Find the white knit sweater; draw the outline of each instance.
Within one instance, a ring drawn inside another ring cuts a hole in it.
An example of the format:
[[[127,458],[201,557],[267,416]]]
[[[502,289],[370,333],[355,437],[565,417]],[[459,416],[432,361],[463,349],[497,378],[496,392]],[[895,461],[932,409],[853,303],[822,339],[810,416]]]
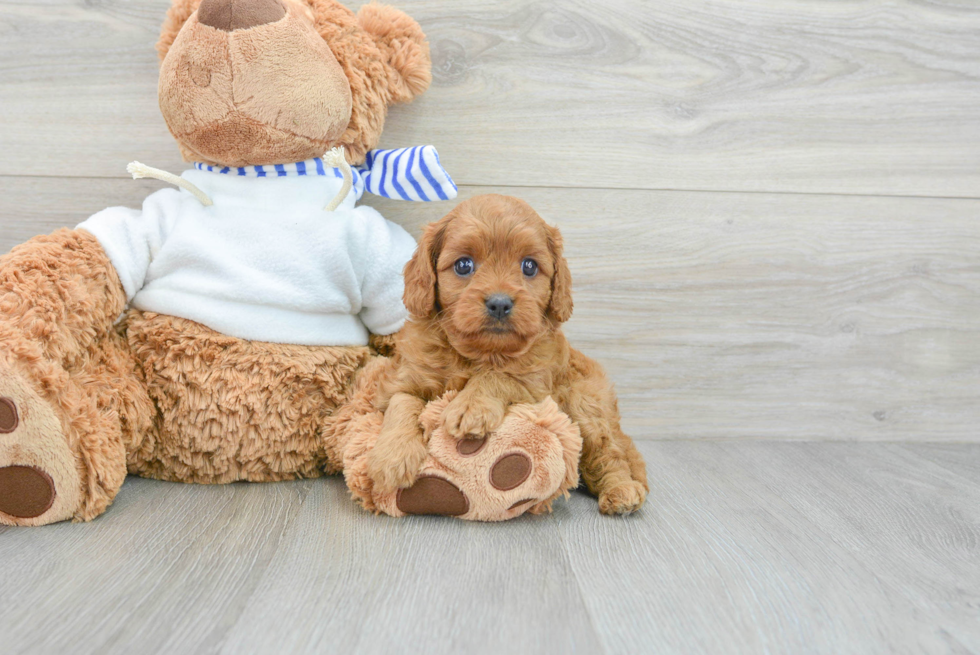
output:
[[[207,207],[185,190],[163,189],[147,197],[141,210],[118,207],[103,210],[77,226],[96,236],[117,271],[132,308],[191,319],[224,334],[249,340],[308,345],[366,345],[369,333],[390,334],[399,330],[407,316],[402,300],[403,287],[402,270],[415,248],[413,237],[370,207],[354,207],[357,194],[353,189],[336,211],[326,212],[322,209],[339,191],[342,181],[332,176],[241,177],[191,169],[181,175],[209,196],[214,205]]]

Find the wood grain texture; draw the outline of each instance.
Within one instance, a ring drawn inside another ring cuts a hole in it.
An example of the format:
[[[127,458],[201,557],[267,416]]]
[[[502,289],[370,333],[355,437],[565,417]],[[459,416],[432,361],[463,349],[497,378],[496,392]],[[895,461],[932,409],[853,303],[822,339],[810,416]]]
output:
[[[977,197],[980,186],[980,6],[960,0],[921,2],[868,2],[712,0],[614,0],[598,6],[585,0],[476,2],[405,0],[398,3],[420,21],[432,43],[435,84],[415,105],[393,109],[383,146],[435,143],[459,184],[820,192]],[[153,47],[168,0],[48,0],[28,3],[10,0],[0,3],[0,141],[5,149],[0,174],[125,177],[124,165],[134,158],[169,170],[179,167],[178,154],[156,107],[157,63]]]
[[[637,514],[624,519],[599,516],[594,498],[577,492],[550,516],[521,518],[504,524],[469,524],[441,518],[394,519],[372,516],[355,507],[338,477],[294,483],[194,486],[130,479],[107,514],[91,523],[31,528],[0,528],[0,621],[5,655],[42,652],[157,653],[501,653],[943,653],[980,651],[980,481],[953,475],[934,461],[946,457],[980,469],[980,445],[664,441],[639,444],[652,474],[650,502]]]
[[[522,196],[563,231],[574,280],[575,314],[566,329],[573,345],[601,361],[618,387],[625,428],[636,438],[750,438],[868,440],[980,441],[980,406],[975,401],[980,372],[980,201],[805,195],[465,187],[461,197],[492,191]],[[34,234],[83,220],[87,213],[112,204],[137,205],[155,182],[0,177],[0,252]],[[408,203],[366,198],[367,202],[414,233],[449,210],[452,203]]]
[[[62,523],[32,530],[0,528],[0,558],[4,570],[0,578],[2,641],[1,651],[6,654],[64,652],[118,653],[149,652],[214,652],[214,644],[224,638],[278,546],[284,530],[311,488],[308,481],[290,484],[197,486],[132,479],[125,484],[110,512],[94,522],[83,524]]]
[[[977,606],[980,572],[980,483],[947,477],[916,456],[907,457],[886,444],[774,443],[714,443],[684,441],[641,444],[652,479],[650,499],[639,520],[616,522],[595,515],[591,500],[577,495],[560,523],[575,571],[606,652],[815,653],[913,653],[976,652],[980,647]],[[947,446],[965,461],[977,463],[977,446]],[[914,450],[927,454],[934,445],[915,445]]]
[[[578,586],[570,571],[560,536],[551,520],[528,516],[502,524],[475,524],[434,517],[413,517],[408,520],[369,516],[354,505],[338,479],[315,487],[222,648],[221,653],[264,652],[335,653],[493,653],[516,652],[595,653],[601,650]]]

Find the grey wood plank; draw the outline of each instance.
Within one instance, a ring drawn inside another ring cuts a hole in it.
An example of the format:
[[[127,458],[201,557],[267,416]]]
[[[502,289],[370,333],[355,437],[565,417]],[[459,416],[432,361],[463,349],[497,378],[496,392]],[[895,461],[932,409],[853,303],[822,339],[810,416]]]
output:
[[[563,230],[574,279],[576,310],[566,330],[573,344],[605,364],[620,393],[625,428],[637,438],[744,438],[943,441],[980,441],[980,406],[974,400],[980,379],[980,201],[811,195],[462,187],[461,198],[491,190],[523,197]],[[110,204],[137,205],[155,184],[127,180],[0,177],[0,253],[34,234],[82,221],[88,214]],[[453,203],[406,203],[369,198],[365,201],[417,235],[421,225],[445,214]]]
[[[885,653],[974,652],[980,648],[977,591],[980,587],[980,487],[949,482],[931,472],[922,473],[913,458],[895,457],[886,444],[777,443],[769,442],[715,443],[681,441],[640,444],[651,474],[651,499],[637,516],[622,520],[599,517],[591,499],[576,495],[569,516],[559,521],[571,559],[606,652],[704,652]],[[962,456],[980,460],[976,445],[963,447]]]
[[[929,444],[903,444],[902,449],[910,453],[912,457],[916,457],[923,461],[931,462],[964,479],[976,483],[980,483],[980,459],[969,457],[970,445],[966,444],[953,443],[945,444],[931,443]]]
[[[405,0],[398,3],[420,21],[432,42],[435,84],[416,104],[393,109],[383,146],[435,143],[457,181],[464,184],[819,192],[977,197],[980,160],[980,6],[957,0],[881,3],[721,0],[610,1],[598,8],[585,0],[476,2]],[[152,47],[168,0],[48,0],[28,3],[10,0],[0,3],[0,140],[5,149],[0,174],[125,177],[124,164],[134,158],[162,168],[177,168],[179,157],[156,107],[157,61]]]
[[[959,477],[900,446],[848,448],[846,444],[827,444],[826,449],[813,445],[755,450],[724,443],[722,456],[710,454],[714,467],[723,459],[762,483],[757,492],[777,494],[817,528],[832,536],[835,542],[855,556],[880,581],[905,597],[921,617],[939,617],[934,635],[939,642],[931,651],[980,651],[980,514],[980,481]],[[980,464],[980,451],[968,446],[961,449],[962,459]],[[918,451],[929,452],[931,444],[915,444]]]
[[[314,652],[401,653],[601,653],[579,590],[553,522],[542,517],[525,517],[502,524],[474,524],[438,517],[389,518],[371,516],[353,504],[339,478],[317,484],[284,537],[283,542],[221,649],[221,653]]]
[[[427,652],[607,652],[764,652],[907,653],[980,651],[980,482],[951,474],[931,459],[952,452],[973,467],[980,461],[979,445],[664,441],[639,444],[651,472],[651,500],[638,514],[625,518],[601,517],[594,499],[578,491],[552,515],[484,525],[439,518],[393,519],[373,516],[354,506],[338,477],[294,483],[197,486],[130,479],[110,511],[92,523],[30,528],[0,528],[2,652]]]
[[[82,524],[63,523],[41,528],[10,528],[0,531],[0,562],[4,562],[0,583],[0,625],[4,625],[1,650],[5,653],[90,652],[94,653],[211,652],[237,618],[313,482],[210,486],[186,485],[129,478],[107,513],[93,522]]]

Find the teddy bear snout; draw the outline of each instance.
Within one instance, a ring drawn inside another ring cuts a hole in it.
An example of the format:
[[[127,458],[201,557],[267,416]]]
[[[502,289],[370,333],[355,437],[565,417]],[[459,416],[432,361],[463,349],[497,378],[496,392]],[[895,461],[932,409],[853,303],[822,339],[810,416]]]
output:
[[[286,11],[281,0],[203,0],[198,9],[198,19],[200,23],[221,30],[228,32],[245,29],[278,21],[285,15]]]

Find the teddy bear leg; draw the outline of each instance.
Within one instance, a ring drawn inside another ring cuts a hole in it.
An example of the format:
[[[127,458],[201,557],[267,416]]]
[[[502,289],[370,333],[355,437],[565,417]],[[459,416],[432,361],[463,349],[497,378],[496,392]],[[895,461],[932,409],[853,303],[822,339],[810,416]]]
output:
[[[380,412],[364,411],[345,423],[349,438],[344,459],[344,474],[353,495],[365,508],[398,517],[413,514],[430,514],[452,516],[467,520],[498,521],[514,518],[528,511],[539,513],[549,511],[553,500],[575,486],[578,481],[577,465],[581,449],[581,439],[578,429],[550,398],[540,403],[512,406],[499,429],[485,439],[458,441],[441,427],[441,413],[453,397],[451,393],[428,405],[420,417],[420,422],[428,437],[429,455],[416,482],[410,487],[389,493],[377,492],[367,471],[367,460],[381,427],[383,418]]]
[[[126,441],[136,439],[150,423],[151,406],[124,341],[111,326],[125,302],[124,294],[102,250],[91,235],[64,230],[48,237],[40,237],[18,247],[0,261],[0,525],[42,525],[67,519],[88,520],[101,513],[109,504],[126,476]]]
[[[22,377],[5,367],[0,367],[0,523],[10,525],[40,525],[72,518],[80,506],[82,491],[81,475],[74,454],[69,446],[58,415],[52,405],[44,400]]]
[[[449,401],[448,396],[429,405],[420,420],[428,434],[430,458],[414,486],[398,491],[382,505],[392,514],[445,514],[468,520],[499,521],[517,517],[526,512],[541,513],[550,511],[552,502],[577,484],[581,439],[578,429],[550,397],[537,404],[519,404],[511,407],[500,427],[485,439],[457,440],[442,429],[441,412]]]

